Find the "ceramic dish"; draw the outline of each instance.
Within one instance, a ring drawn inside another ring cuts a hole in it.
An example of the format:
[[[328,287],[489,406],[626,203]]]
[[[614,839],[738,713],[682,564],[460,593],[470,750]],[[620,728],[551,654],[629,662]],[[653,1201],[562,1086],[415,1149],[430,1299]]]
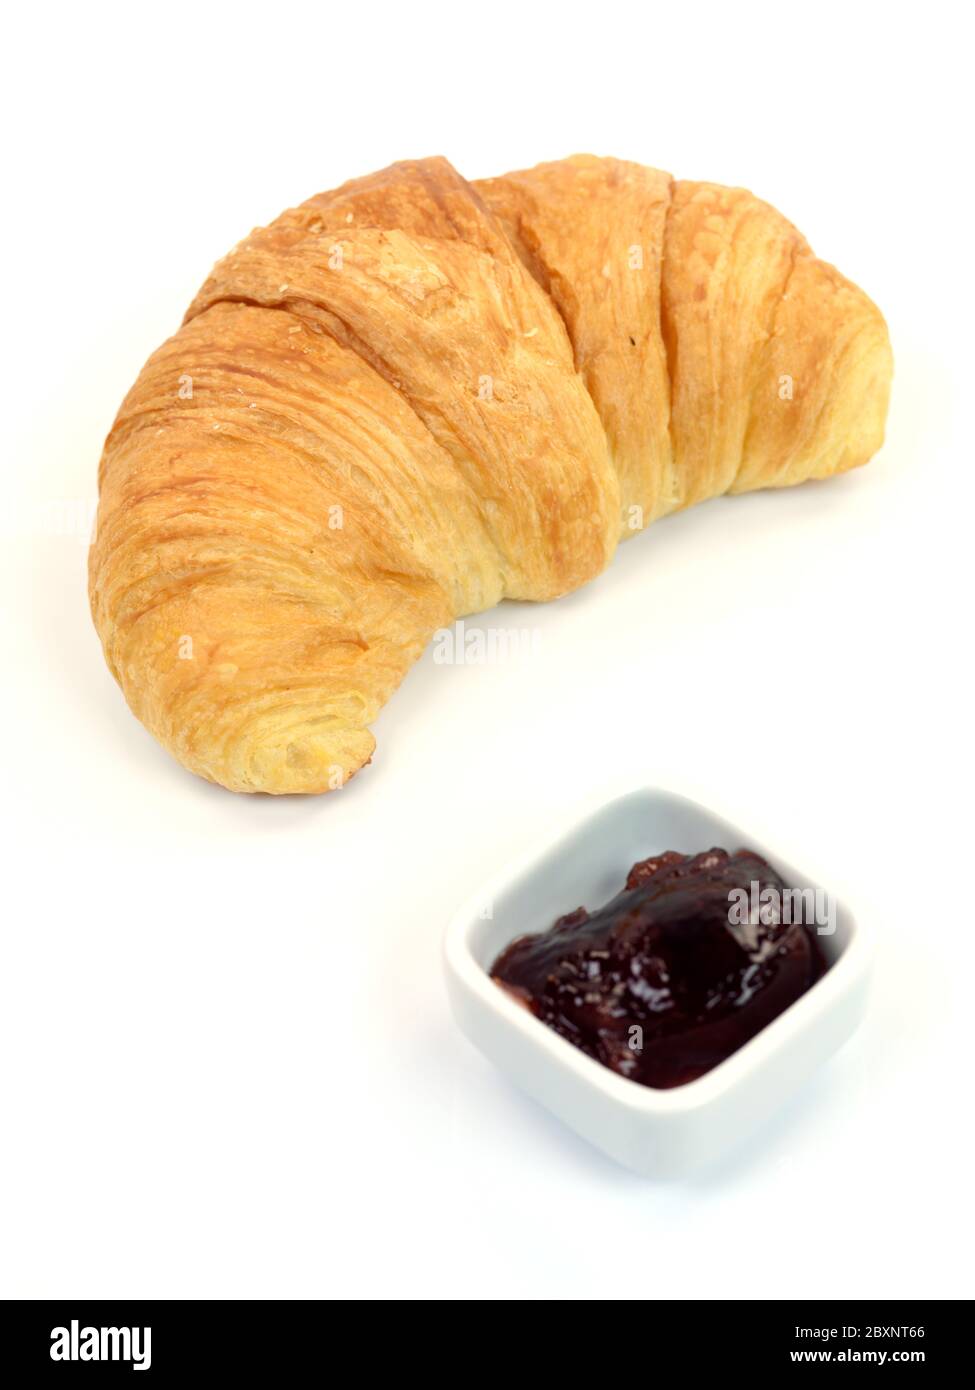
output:
[[[605,804],[484,884],[452,918],[445,937],[445,961],[449,995],[457,1022],[468,1038],[521,1088],[578,1133],[625,1166],[647,1176],[674,1176],[722,1155],[760,1127],[853,1032],[864,1012],[870,953],[863,929],[844,905],[835,900],[835,931],[817,937],[830,966],[826,974],[761,1032],[706,1075],[675,1089],[655,1090],[626,1079],[585,1055],[515,1002],[491,980],[488,970],[501,950],[519,935],[547,930],[558,916],[581,905],[596,909],[618,893],[633,862],[669,849],[692,853],[714,846],[757,850],[792,887],[828,888],[743,829],[677,794],[643,788]]]

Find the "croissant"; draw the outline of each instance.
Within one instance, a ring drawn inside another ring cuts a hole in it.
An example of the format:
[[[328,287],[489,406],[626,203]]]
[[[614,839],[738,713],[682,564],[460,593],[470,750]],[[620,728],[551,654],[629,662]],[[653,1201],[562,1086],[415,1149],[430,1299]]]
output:
[[[100,503],[90,561],[90,603],[108,664],[136,717],[189,769],[232,790],[311,794],[339,787],[372,757],[370,724],[436,631],[503,598],[548,601],[589,581],[608,565],[618,543],[666,514],[721,494],[824,478],[865,463],[881,445],[893,366],[886,326],[873,302],[813,253],[796,228],[748,191],[695,182],[615,159],[580,156],[469,184],[442,158],[405,162],[313,198],[248,236],[211,272],[176,334],[150,358],[118,412],[99,467]]]

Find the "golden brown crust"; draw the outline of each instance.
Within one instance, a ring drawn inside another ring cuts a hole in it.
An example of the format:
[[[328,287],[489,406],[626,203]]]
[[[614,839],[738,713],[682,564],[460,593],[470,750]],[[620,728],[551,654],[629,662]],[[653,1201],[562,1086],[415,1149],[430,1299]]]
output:
[[[559,310],[573,343],[575,361],[602,420],[620,484],[622,537],[632,534],[676,505],[676,482],[670,436],[670,392],[667,357],[661,329],[661,290],[664,231],[671,198],[672,179],[662,172],[619,160],[578,156],[473,185],[504,223],[510,239]],[[628,523],[639,514],[637,527]]]
[[[189,768],[236,791],[319,792],[342,784],[372,756],[369,725],[437,628],[507,597],[546,600],[584,584],[608,565],[618,541],[668,511],[723,492],[786,485],[863,464],[881,444],[892,365],[884,320],[863,293],[821,262],[781,215],[746,192],[678,181],[632,163],[581,156],[470,186],[442,159],[403,163],[314,198],[249,236],[211,273],[177,334],[152,356],[122,406],[102,456],[98,529],[90,563],[92,611],[110,665],[136,715]]]

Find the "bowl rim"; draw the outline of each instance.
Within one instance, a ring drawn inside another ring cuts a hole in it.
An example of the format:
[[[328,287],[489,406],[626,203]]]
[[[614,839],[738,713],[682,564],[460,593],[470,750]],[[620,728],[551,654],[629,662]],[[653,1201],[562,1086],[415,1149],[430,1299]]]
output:
[[[619,1075],[578,1049],[523,1007],[495,983],[474,955],[470,938],[481,919],[480,908],[530,873],[537,864],[606,810],[629,800],[663,802],[694,810],[740,835],[742,843],[779,863],[800,882],[822,887],[815,876],[797,872],[790,858],[761,843],[705,805],[663,786],[643,785],[613,794],[585,810],[577,806],[552,829],[477,886],[452,916],[444,933],[443,950],[446,971],[522,1040],[523,1046],[543,1052],[552,1063],[630,1112],[645,1115],[675,1115],[695,1112],[714,1104],[767,1066],[792,1039],[809,1030],[835,1007],[868,970],[871,953],[870,938],[844,901],[831,895],[848,928],[850,937],[827,972],[810,988],[752,1038],[703,1076],[675,1088],[655,1089]],[[560,910],[553,906],[553,922]]]

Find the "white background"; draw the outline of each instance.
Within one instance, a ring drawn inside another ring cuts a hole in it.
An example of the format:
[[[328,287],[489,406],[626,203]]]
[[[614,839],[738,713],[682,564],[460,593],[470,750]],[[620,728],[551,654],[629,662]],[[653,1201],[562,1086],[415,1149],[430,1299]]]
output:
[[[16,6],[4,56],[3,619],[4,914],[0,947],[0,1295],[17,1296],[971,1297],[973,916],[969,670],[972,527],[970,42],[959,7],[868,5],[291,5]],[[173,330],[212,262],[253,226],[315,192],[399,158],[443,153],[472,178],[579,151],[616,154],[690,176],[746,185],[775,204],[886,311],[898,362],[887,447],[869,468],[826,485],[710,503],[636,538],[596,584],[549,607],[502,609],[487,621],[539,629],[538,655],[516,667],[448,668],[425,657],[378,720],[375,763],[340,794],[309,800],[235,797],[188,775],[131,718],[102,661],[85,598],[86,520],[102,438],[146,355]],[[439,955],[443,926],[459,900],[573,804],[591,809],[607,786],[657,783],[691,794],[822,873],[879,935],[880,955],[871,1015],[859,1034],[746,1150],[686,1181],[654,1186],[617,1169],[518,1093],[461,1038],[447,1012]]]

